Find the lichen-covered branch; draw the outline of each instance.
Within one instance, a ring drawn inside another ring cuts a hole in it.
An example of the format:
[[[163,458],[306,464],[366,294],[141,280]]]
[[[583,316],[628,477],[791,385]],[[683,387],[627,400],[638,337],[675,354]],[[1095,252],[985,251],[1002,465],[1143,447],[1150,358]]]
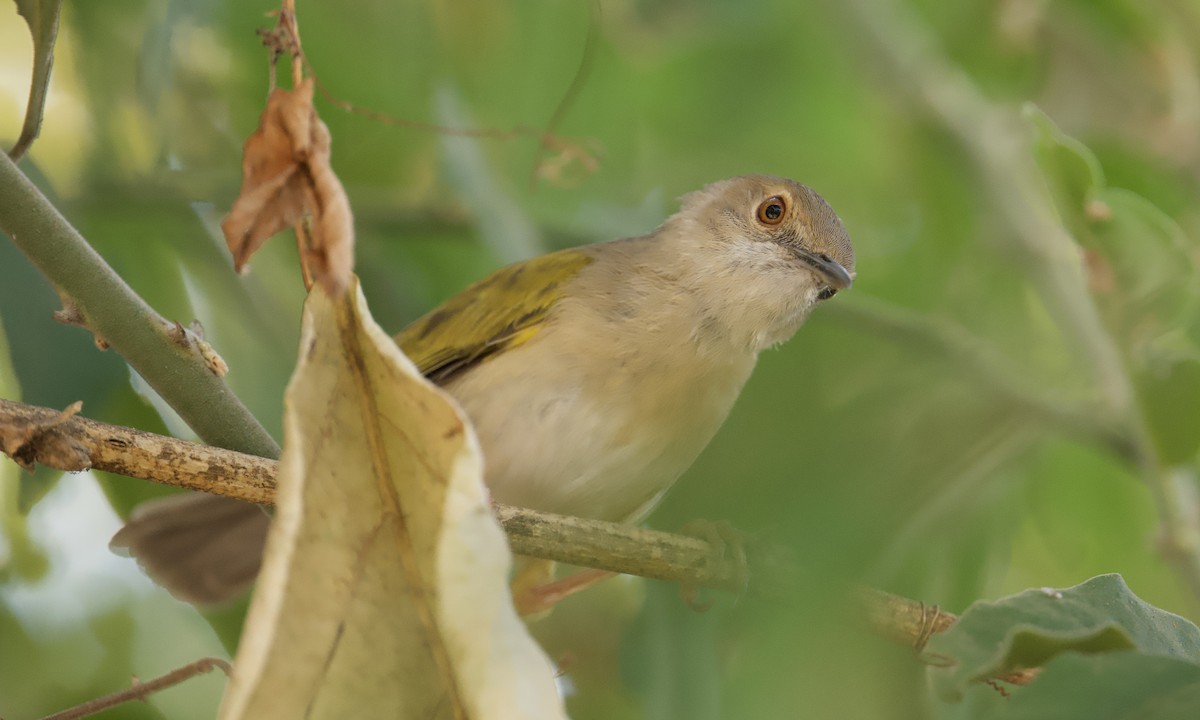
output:
[[[219,495],[263,505],[273,504],[277,469],[276,461],[74,416],[74,412],[63,412],[0,399],[0,449],[26,468],[38,463],[69,471],[95,469]],[[498,505],[496,511],[515,553],[619,572],[740,592],[741,569],[733,558],[723,558],[707,542],[698,538],[606,522],[569,517]],[[765,557],[764,562],[779,564]]]
[[[70,411],[62,413],[43,408],[0,399],[0,449],[28,470],[36,463],[67,471],[94,469],[179,487],[199,490],[260,504],[270,504],[274,499],[276,462],[256,456],[194,443],[126,427],[108,424],[76,416]]]

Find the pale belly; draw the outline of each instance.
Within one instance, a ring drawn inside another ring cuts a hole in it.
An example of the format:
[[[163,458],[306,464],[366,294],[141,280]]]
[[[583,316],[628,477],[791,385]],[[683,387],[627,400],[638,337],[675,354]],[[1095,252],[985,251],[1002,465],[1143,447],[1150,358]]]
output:
[[[484,454],[485,478],[495,501],[549,512],[615,521],[634,521],[645,514],[697,457],[721,425],[753,366],[753,360],[687,375],[657,365],[640,371],[606,369],[602,379],[570,366],[533,372],[517,350],[485,364],[445,388],[460,401],[474,425]]]

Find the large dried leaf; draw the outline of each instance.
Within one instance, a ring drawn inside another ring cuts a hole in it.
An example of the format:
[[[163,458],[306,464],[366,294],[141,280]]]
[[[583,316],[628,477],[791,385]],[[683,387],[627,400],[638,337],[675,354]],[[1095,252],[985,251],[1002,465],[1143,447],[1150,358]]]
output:
[[[224,720],[288,718],[564,718],[549,661],[531,639],[513,609],[506,583],[511,559],[505,539],[490,510],[481,476],[481,461],[474,434],[444,395],[424,380],[369,316],[358,290],[337,301],[313,292],[306,305],[299,363],[287,392],[284,454],[281,462],[276,518],[230,686],[220,716]]]

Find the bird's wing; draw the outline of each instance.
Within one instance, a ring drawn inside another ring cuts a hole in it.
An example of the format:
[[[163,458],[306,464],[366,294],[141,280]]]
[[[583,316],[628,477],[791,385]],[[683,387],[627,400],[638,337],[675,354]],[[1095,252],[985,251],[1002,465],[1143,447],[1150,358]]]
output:
[[[495,354],[522,344],[538,333],[549,312],[562,295],[564,285],[593,260],[591,255],[579,250],[564,250],[517,263],[502,269],[465,289],[397,334],[395,340],[423,374],[435,383],[442,384]]]

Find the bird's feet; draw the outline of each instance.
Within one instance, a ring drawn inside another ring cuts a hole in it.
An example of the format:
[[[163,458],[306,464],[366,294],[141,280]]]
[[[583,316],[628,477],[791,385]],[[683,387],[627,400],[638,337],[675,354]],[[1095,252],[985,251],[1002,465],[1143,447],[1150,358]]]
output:
[[[595,569],[587,569],[576,572],[560,579],[554,579],[555,562],[528,558],[517,572],[511,585],[514,605],[519,615],[528,620],[541,620],[561,601],[615,575],[614,572]]]
[[[702,519],[687,522],[678,532],[706,541],[712,549],[711,563],[716,567],[732,561],[735,571],[734,583],[740,594],[744,594],[749,582],[749,568],[746,551],[746,537],[725,520],[714,521]],[[712,607],[714,601],[701,598],[701,588],[691,582],[682,582],[680,586],[680,596],[687,605],[697,612],[705,612]]]

